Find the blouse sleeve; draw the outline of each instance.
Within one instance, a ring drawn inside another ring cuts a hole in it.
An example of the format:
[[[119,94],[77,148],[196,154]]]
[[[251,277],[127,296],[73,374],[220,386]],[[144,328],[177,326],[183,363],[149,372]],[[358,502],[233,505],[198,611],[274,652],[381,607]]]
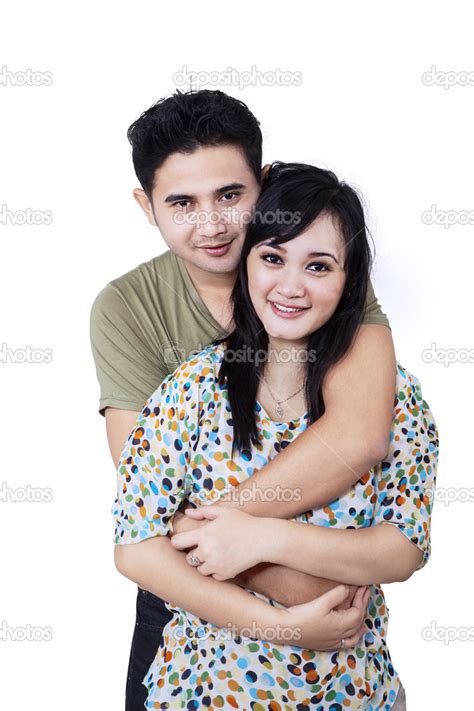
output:
[[[376,500],[373,524],[388,523],[397,525],[407,538],[423,552],[423,559],[418,568],[422,568],[430,558],[431,546],[430,530],[432,507],[434,498],[439,450],[438,432],[432,412],[422,396],[421,384],[416,378],[397,363],[397,388],[389,449],[386,459],[376,468]]]
[[[147,401],[121,453],[117,474],[117,496],[112,507],[112,514],[115,521],[114,543],[119,544],[135,543],[154,536],[166,536],[172,529],[172,517],[187,495],[186,474],[190,455],[191,439],[195,439],[198,403],[193,399],[194,394],[184,369],[181,365],[173,374],[169,375]]]

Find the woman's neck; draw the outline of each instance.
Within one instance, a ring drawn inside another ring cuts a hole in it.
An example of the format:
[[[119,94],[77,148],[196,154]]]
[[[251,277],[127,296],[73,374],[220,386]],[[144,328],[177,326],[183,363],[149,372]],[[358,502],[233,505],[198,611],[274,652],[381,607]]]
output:
[[[269,338],[268,358],[265,363],[260,383],[258,389],[257,398],[276,421],[287,421],[305,413],[305,397],[304,386],[307,369],[307,348],[305,342],[292,342]],[[277,401],[288,401],[283,404],[284,417],[279,417],[276,410]]]

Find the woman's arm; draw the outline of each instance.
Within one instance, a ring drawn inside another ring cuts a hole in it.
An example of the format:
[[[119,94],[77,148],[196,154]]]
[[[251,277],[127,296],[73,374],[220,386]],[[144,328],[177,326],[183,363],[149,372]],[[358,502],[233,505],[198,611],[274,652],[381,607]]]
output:
[[[326,650],[337,649],[342,638],[346,639],[346,648],[356,645],[363,634],[369,591],[362,588],[358,589],[351,608],[338,611],[333,609],[343,601],[349,592],[345,586],[340,586],[314,601],[289,608],[276,608],[229,582],[218,582],[211,578],[202,576],[186,562],[185,556],[173,549],[167,536],[157,536],[135,544],[115,545],[115,561],[118,571],[142,587],[224,630],[226,634],[249,636],[278,643],[293,644],[311,649]],[[173,571],[166,575],[162,571]]]
[[[120,573],[133,581],[139,586],[203,619],[223,628],[231,624],[238,630],[257,625],[263,628],[275,625],[274,608],[233,583],[228,582],[220,583],[213,579],[200,576],[196,569],[188,564],[184,555],[173,548],[168,536],[157,536],[135,544],[115,546],[115,564]]]
[[[266,562],[250,567],[229,580],[251,590],[262,594],[286,606],[302,604],[315,599],[338,586],[340,582],[334,581],[311,575],[289,567]],[[178,511],[173,516],[172,523],[173,529],[170,533],[171,537],[180,532],[193,530],[202,526],[206,522],[194,520]],[[341,609],[349,607],[353,599],[357,587],[351,584],[347,598],[339,607]],[[188,510],[195,508],[189,506]]]
[[[209,524],[197,530],[172,536],[172,545],[180,550],[196,546],[191,552],[204,562],[197,570],[204,576],[212,575],[218,580],[226,580],[234,577],[249,566],[257,565],[262,562],[291,567],[298,571],[347,584],[362,586],[375,583],[387,583],[405,580],[420,566],[423,559],[423,552],[394,525],[382,524],[364,528],[335,529],[301,522],[251,516],[237,510],[212,507],[202,507],[190,515],[203,516],[212,520]]]

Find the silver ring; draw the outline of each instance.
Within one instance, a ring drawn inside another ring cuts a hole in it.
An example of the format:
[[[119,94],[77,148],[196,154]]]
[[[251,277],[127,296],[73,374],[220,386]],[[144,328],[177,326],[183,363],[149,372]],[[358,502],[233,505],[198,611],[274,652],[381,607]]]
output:
[[[194,567],[202,565],[202,561],[196,556],[193,554],[192,554],[189,559],[189,564]]]
[[[340,648],[343,649],[345,644],[345,639],[343,639],[345,638],[341,639]]]

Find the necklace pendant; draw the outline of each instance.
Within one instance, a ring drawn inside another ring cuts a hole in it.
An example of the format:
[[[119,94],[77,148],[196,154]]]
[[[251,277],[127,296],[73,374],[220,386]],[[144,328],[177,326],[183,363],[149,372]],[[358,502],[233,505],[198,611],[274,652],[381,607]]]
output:
[[[283,408],[281,404],[279,402],[276,407],[276,414],[278,418],[282,418],[283,416]]]

